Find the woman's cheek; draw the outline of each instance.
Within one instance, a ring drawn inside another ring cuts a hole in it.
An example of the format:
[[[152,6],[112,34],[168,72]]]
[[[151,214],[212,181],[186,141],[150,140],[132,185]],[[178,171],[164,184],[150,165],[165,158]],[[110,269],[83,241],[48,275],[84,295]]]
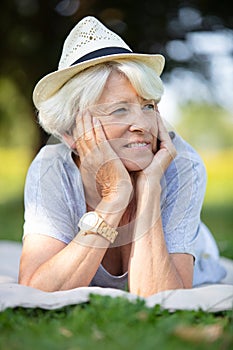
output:
[[[105,134],[107,140],[111,140],[112,136],[112,134],[110,126],[104,123],[102,123],[103,130]]]
[[[126,126],[119,123],[113,123],[115,122],[110,123],[104,122],[106,123],[102,123],[102,126],[106,137],[108,141],[115,139],[113,140],[118,139],[122,137],[125,131]]]

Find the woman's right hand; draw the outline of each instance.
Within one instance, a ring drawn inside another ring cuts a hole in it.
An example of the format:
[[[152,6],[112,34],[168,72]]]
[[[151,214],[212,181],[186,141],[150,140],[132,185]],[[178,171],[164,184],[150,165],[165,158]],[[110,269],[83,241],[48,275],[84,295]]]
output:
[[[86,202],[93,210],[103,198],[106,201],[114,202],[118,205],[127,206],[132,192],[132,183],[128,172],[122,162],[112,148],[107,140],[102,126],[99,120],[91,115],[90,110],[86,110],[81,114],[80,112],[76,119],[76,127],[73,134],[75,141],[78,154],[80,161],[79,166],[84,186]]]

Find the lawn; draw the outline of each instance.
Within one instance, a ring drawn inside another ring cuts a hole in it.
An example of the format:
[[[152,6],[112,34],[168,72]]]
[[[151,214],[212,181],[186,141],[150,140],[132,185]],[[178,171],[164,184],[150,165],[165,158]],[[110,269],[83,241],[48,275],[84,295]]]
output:
[[[122,298],[113,299],[109,297],[92,296],[89,303],[65,308],[54,311],[46,311],[38,309],[24,309],[6,310],[0,314],[0,349],[5,350],[11,350],[32,349],[37,350],[46,349],[53,350],[104,349],[108,350],[131,349],[137,350],[146,349],[169,349],[176,350],[196,349],[203,350],[209,348],[213,350],[226,349],[231,349],[233,344],[233,325],[232,312],[226,312],[215,315],[201,312],[180,311],[173,313],[162,311],[157,305],[153,308],[146,308],[142,302],[131,303]]]
[[[37,309],[27,309],[19,308],[6,310],[0,314],[0,350],[43,349],[55,350],[104,349],[141,349],[170,349],[174,350],[187,349],[216,349],[229,350],[233,348],[233,311],[223,312],[215,314],[198,311],[178,311],[173,313],[163,310],[158,306],[149,309],[140,300],[133,304],[122,298],[113,299],[109,297],[92,296],[89,303],[67,307],[53,311]],[[1,181],[0,186],[0,239],[20,240],[22,235],[23,215],[23,207],[22,190],[27,167],[30,161],[30,154],[24,150],[8,153],[0,150],[0,158],[5,166],[0,168]],[[209,188],[202,213],[202,217],[205,223],[212,229],[223,255],[233,258],[233,240],[232,229],[233,225],[232,204],[232,178],[221,176],[220,165],[216,166],[215,160],[211,157],[210,186],[215,189],[214,177],[218,171],[218,183],[225,182],[224,193],[218,202],[216,198],[218,190],[214,193]],[[9,159],[9,155],[12,161],[4,164],[4,158]],[[231,160],[224,158],[225,165]],[[226,180],[231,184],[227,187]],[[14,167],[10,166],[13,161]]]

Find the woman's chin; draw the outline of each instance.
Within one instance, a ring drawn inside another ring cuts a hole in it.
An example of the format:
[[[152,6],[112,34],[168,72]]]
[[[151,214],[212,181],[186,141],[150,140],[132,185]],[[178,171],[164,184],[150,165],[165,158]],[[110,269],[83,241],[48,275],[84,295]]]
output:
[[[149,160],[144,159],[146,160],[137,161],[137,162],[127,159],[122,159],[122,161],[125,167],[128,171],[128,172],[141,171],[148,167],[150,164],[152,160],[152,158]]]

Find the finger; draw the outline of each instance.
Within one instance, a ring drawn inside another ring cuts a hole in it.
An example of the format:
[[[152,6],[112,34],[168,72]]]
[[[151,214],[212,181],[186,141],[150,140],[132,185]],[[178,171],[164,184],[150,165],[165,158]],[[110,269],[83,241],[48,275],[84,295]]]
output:
[[[96,143],[95,142],[95,137],[91,120],[91,116],[90,112],[87,110],[80,115],[82,116],[78,115],[76,121],[77,119],[76,128],[76,145],[78,152],[82,152],[83,156],[84,155],[95,147]]]
[[[96,144],[95,137],[94,126],[92,122],[92,116],[89,110],[86,110],[83,116],[83,133],[82,137],[86,143],[88,147],[91,147],[95,145]]]
[[[176,154],[176,150],[174,146],[170,136],[164,124],[160,115],[158,117],[158,137],[160,141],[160,149],[167,149],[169,152],[171,157],[174,158],[175,158]]]
[[[77,141],[83,134],[83,112],[79,111],[77,114],[75,122],[75,126],[73,134],[75,141]]]
[[[158,137],[161,142],[171,142],[171,140],[168,132],[166,128],[160,115],[159,113],[157,118],[158,124]]]
[[[168,167],[173,159],[174,159],[173,155],[168,149],[164,148],[162,149],[160,149],[156,154],[154,158],[154,163],[155,161],[156,166],[159,166],[161,173],[161,175],[165,172]]]
[[[76,125],[74,135],[75,143],[77,152],[78,152],[80,158],[82,159],[85,155],[86,154],[85,145],[84,141],[82,140],[84,133],[83,114],[83,112],[79,112],[77,115],[76,120]]]
[[[101,122],[98,118],[94,117],[93,116],[94,131],[95,129],[96,144],[100,152],[104,153],[106,159],[119,159],[109,142],[104,131],[104,129]]]
[[[95,117],[93,117],[93,122],[95,134],[95,136],[97,144],[101,144],[101,143],[106,141],[107,140],[101,123],[99,119]]]

